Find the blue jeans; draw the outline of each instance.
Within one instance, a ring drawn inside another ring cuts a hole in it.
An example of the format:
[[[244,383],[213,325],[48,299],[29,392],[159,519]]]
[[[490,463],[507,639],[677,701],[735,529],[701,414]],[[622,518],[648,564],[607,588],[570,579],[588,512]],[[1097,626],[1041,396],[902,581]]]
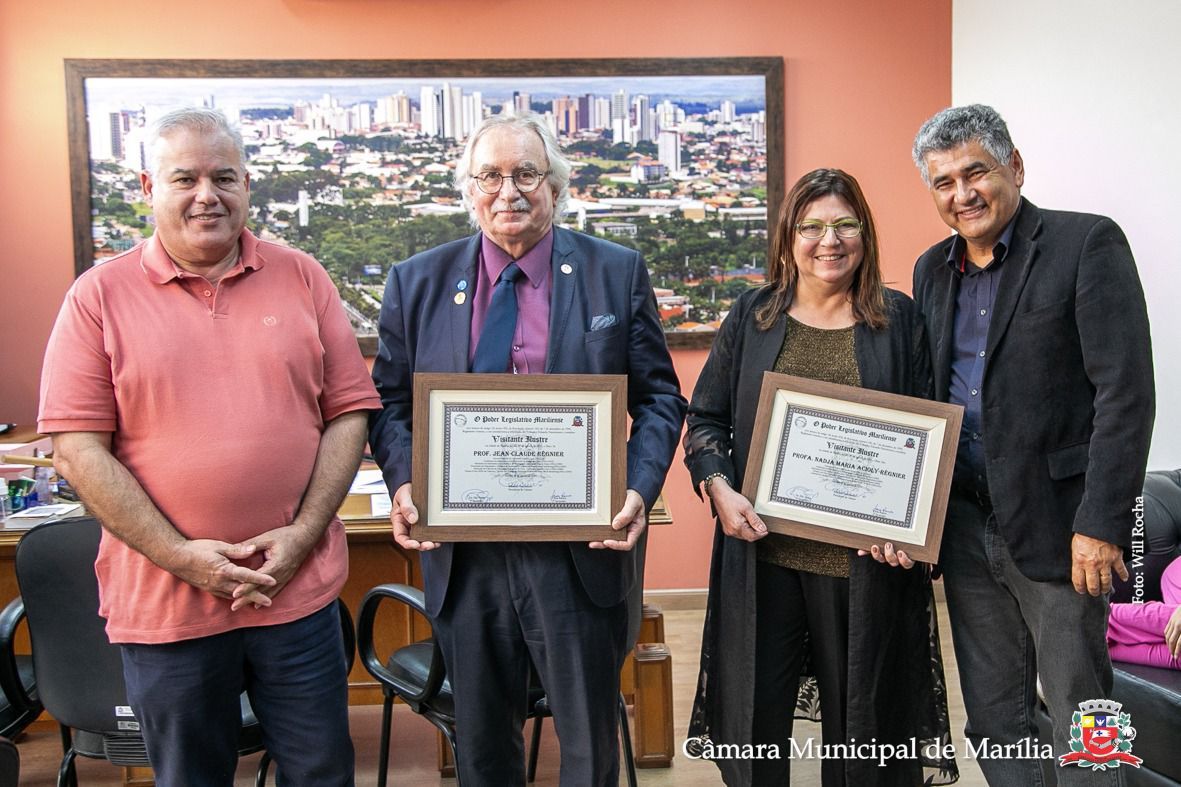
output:
[[[349,731],[346,663],[338,611],[334,603],[317,612],[287,624],[239,629],[208,637],[156,645],[124,644],[122,648],[128,699],[139,722],[158,785],[165,787],[225,787],[233,784],[241,722],[240,695],[245,689],[261,725],[264,744],[275,762],[284,787],[303,785],[318,787],[353,785],[354,757]]]
[[[1078,594],[1069,581],[1039,582],[1024,577],[1015,564],[990,508],[953,490],[950,498],[940,559],[945,585],[955,650],[967,716],[966,736],[977,749],[984,744],[1013,745],[1038,735],[1033,715],[1039,676],[1053,727],[1054,758],[1069,751],[1071,719],[1081,701],[1111,697],[1112,669],[1105,640],[1108,599]],[[1045,783],[1038,759],[976,757],[989,785],[1039,787]],[[1056,766],[1052,769],[1060,785],[1123,785],[1123,767],[1100,773],[1076,765]]]

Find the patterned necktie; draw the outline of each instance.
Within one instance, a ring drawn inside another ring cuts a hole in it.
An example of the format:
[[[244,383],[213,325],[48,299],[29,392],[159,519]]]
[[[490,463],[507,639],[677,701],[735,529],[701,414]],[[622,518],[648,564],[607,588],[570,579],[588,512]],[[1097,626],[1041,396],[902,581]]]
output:
[[[515,281],[523,273],[516,262],[512,262],[503,271],[495,287],[472,363],[472,373],[504,373],[508,368],[512,341],[517,322],[518,310]]]

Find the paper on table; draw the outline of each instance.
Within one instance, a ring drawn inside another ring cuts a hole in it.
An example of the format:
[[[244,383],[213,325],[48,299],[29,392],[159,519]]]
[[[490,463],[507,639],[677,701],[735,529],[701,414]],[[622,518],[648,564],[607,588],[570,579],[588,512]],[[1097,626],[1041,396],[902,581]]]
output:
[[[388,492],[383,492],[370,495],[371,516],[378,517],[388,516],[392,510],[392,501]]]
[[[71,504],[57,504],[41,506],[37,506],[25,509],[9,516],[9,520],[14,519],[44,519],[56,516],[60,516],[74,511],[80,508],[80,504],[75,503]]]
[[[359,470],[349,491],[350,494],[378,494],[387,492],[382,472],[378,469]]]
[[[9,515],[0,528],[11,530],[26,530],[40,524],[71,514],[81,507],[80,504],[56,504],[44,506],[37,506]]]

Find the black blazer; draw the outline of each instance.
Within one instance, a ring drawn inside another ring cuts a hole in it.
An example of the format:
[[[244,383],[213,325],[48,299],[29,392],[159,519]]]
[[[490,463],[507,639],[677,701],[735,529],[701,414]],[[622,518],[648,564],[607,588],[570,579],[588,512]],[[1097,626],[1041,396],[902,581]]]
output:
[[[1071,568],[1070,540],[1074,531],[1125,547],[1130,546],[1134,499],[1141,493],[1154,415],[1154,379],[1146,305],[1131,250],[1120,228],[1109,218],[1087,214],[1042,210],[1023,198],[1001,275],[987,342],[982,393],[984,449],[989,489],[1000,529],[1019,568],[1029,578],[1040,581],[1069,579]],[[914,298],[924,314],[931,343],[936,399],[948,400],[955,309],[960,278],[945,261],[954,237],[929,248],[917,261],[914,273]]]
[[[661,489],[682,427],[686,407],[663,334],[648,273],[637,251],[555,226],[551,263],[552,285],[546,374],[626,374],[628,378],[628,411],[633,421],[627,448],[627,486],[639,492],[650,509]],[[372,371],[384,409],[370,418],[370,445],[391,493],[411,479],[412,379],[414,372],[467,372],[473,297],[456,303],[457,281],[475,282],[481,236],[477,234],[421,253],[390,268],[380,316],[378,354]],[[606,607],[624,599],[635,578],[635,553],[591,549],[576,541],[569,545],[581,580],[593,602]],[[428,612],[435,616],[442,607],[450,573],[452,545],[446,544],[421,555]]]
[[[924,570],[905,571],[852,555],[850,549],[848,675],[852,690],[845,709],[849,738],[900,741],[929,734],[939,726],[932,718],[937,706],[929,625],[930,582]],[[716,338],[691,398],[684,456],[696,487],[710,473],[725,472],[741,490],[764,371],[773,370],[789,325],[783,313],[765,332],[755,325],[754,311],[771,296],[767,287],[744,292],[733,305]],[[752,744],[753,681],[758,610],[777,601],[757,598],[756,544],[726,535],[715,525],[707,615],[702,639],[701,674],[689,728],[690,737],[707,736],[714,744]],[[931,383],[926,335],[921,315],[908,295],[885,289],[890,325],[877,332],[860,323],[854,329],[854,351],[863,388],[930,399]],[[850,784],[894,783],[892,773],[878,768],[874,760],[848,760],[845,773]],[[750,784],[750,759],[717,760],[726,784]]]

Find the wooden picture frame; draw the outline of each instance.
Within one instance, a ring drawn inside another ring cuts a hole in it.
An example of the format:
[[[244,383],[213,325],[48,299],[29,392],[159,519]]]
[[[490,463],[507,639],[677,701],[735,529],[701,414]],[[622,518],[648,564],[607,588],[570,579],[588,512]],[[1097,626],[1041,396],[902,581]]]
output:
[[[890,542],[914,560],[937,563],[963,412],[962,406],[767,372],[763,380],[742,491],[771,531],[859,549]]]
[[[411,530],[411,538],[422,541],[598,541],[622,536],[609,525],[622,506],[626,492],[626,439],[627,377],[620,375],[543,375],[420,373],[414,374],[412,452],[412,494],[420,518]]]
[[[784,69],[781,57],[695,58],[452,60],[250,60],[66,59],[65,66],[75,268],[78,275],[95,264],[96,256],[122,253],[151,229],[145,205],[137,197],[137,165],[143,166],[144,124],[170,108],[206,103],[241,117],[253,179],[252,219],[255,229],[308,251],[330,271],[346,303],[364,353],[376,353],[376,310],[387,267],[416,252],[471,231],[459,210],[447,169],[458,156],[472,112],[490,112],[504,94],[535,110],[565,112],[566,129],[578,112],[570,103],[590,99],[627,104],[620,128],[579,129],[559,134],[561,142],[587,142],[593,152],[572,154],[592,202],[564,220],[644,250],[655,286],[668,293],[659,298],[667,329],[680,319],[692,329],[666,331],[671,346],[708,348],[714,332],[699,325],[724,311],[735,292],[762,276],[768,226],[773,224],[784,195]],[[646,182],[660,167],[647,167],[641,154],[660,155],[646,125],[662,97],[671,97],[665,112],[685,145],[685,179],[667,169],[665,180]],[[585,174],[608,166],[594,145],[620,132],[634,151],[611,150],[613,167],[637,158],[628,175]],[[709,220],[709,232],[678,248],[676,233]],[[630,206],[628,194],[664,194],[669,204]],[[406,221],[430,224],[429,232],[406,230],[406,240],[392,239]],[[363,221],[335,217],[351,211],[365,213]],[[429,102],[431,123],[423,122],[423,102]],[[395,122],[376,123],[379,108]],[[593,197],[599,187],[613,199]],[[299,111],[308,117],[286,124]]]

